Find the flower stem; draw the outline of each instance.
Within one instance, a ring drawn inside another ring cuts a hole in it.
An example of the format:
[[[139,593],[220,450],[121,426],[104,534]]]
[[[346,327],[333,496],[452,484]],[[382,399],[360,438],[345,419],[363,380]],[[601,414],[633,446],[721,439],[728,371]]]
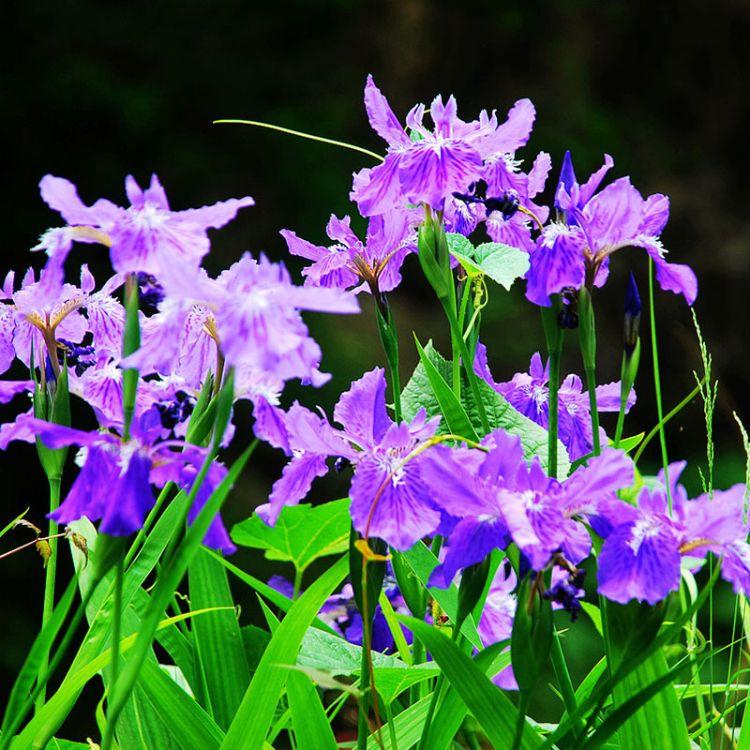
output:
[[[115,568],[115,577],[113,597],[113,614],[111,647],[110,694],[109,705],[114,704],[114,690],[119,675],[120,645],[121,635],[122,613],[123,560],[119,559]],[[107,736],[114,737],[118,715],[116,711],[112,717],[108,716]]]
[[[569,716],[573,715],[577,708],[577,703],[574,689],[565,658],[560,639],[559,633],[556,628],[553,631],[553,636],[551,652],[551,659],[558,686],[560,690],[566,710]],[[572,730],[574,738],[578,739],[581,729],[580,722],[576,722]]]
[[[48,541],[50,548],[50,553],[45,570],[45,583],[42,620],[42,629],[48,623],[54,608],[58,542],[57,538],[58,526],[51,518],[48,523]],[[61,477],[49,477],[49,490],[50,512],[54,511],[58,508],[60,500]],[[49,663],[49,649],[43,655],[39,665],[38,678],[40,683],[46,673]],[[46,689],[43,685],[35,703],[37,712],[44,705],[46,697]]]
[[[659,437],[664,475],[669,509],[671,514],[672,500],[668,469],[668,458],[665,434],[658,354],[658,349],[656,333],[656,324],[654,298],[653,261],[649,258],[649,308],[653,366],[656,404],[659,429]]]
[[[586,366],[585,371],[589,397],[591,418],[593,447],[592,452],[594,456],[600,455],[601,451],[599,428],[599,420],[596,390],[596,375],[595,368]]]
[[[388,373],[388,379],[390,384],[393,404],[394,420],[399,424],[402,417],[400,380],[399,371],[399,353],[398,334],[392,312],[385,296],[381,295],[377,302],[375,309],[380,340],[385,354]]]
[[[519,698],[518,709],[513,745],[512,746],[512,750],[519,750],[521,746],[526,722],[526,714],[530,698],[530,691],[522,691]]]

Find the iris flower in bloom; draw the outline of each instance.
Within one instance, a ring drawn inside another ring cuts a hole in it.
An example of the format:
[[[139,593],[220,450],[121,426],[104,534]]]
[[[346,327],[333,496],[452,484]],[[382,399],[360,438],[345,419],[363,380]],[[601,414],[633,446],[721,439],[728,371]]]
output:
[[[681,294],[691,306],[697,295],[697,280],[692,270],[686,265],[669,263],[666,259],[666,251],[659,237],[667,222],[669,213],[669,199],[664,195],[654,194],[644,199],[627,177],[619,178],[597,193],[602,180],[614,163],[608,155],[603,166],[583,184],[577,183],[569,153],[565,161],[555,201],[565,220],[549,224],[541,233],[531,254],[531,267],[527,274],[527,298],[540,306],[550,306],[549,295],[561,292],[565,287],[602,286],[607,279],[609,259],[612,254],[627,247],[643,247],[655,264],[657,281],[663,289]]]
[[[601,501],[612,497],[617,490],[631,486],[633,479],[633,464],[623,452],[609,448],[562,482],[548,478],[536,457],[529,466],[524,460],[520,439],[497,429],[483,440],[487,453],[465,448],[434,447],[425,452],[422,464],[422,479],[431,489],[434,500],[444,511],[458,520],[450,535],[449,548],[443,563],[432,573],[431,584],[448,585],[458,570],[482,561],[494,548],[504,549],[513,541],[527,559],[532,569],[539,571],[549,564],[554,553],[561,552],[569,563],[577,564],[589,554],[591,547],[590,534],[580,521],[594,512]]]
[[[168,295],[159,308],[159,313],[150,317],[144,327],[143,344],[140,350],[126,360],[125,365],[135,367],[142,372],[167,372],[180,357],[190,358],[193,364],[215,360],[217,346],[227,364],[240,370],[271,376],[283,382],[294,377],[317,386],[330,378],[318,370],[322,351],[310,335],[301,315],[302,310],[344,314],[359,312],[359,306],[354,296],[344,290],[294,286],[284,264],[271,262],[263,255],[258,261],[246,253],[239,260],[213,280],[201,269],[171,277],[165,287]],[[193,351],[184,346],[191,341],[197,346]],[[191,363],[183,361],[182,365],[188,370],[193,370]]]
[[[49,517],[61,524],[66,524],[85,516],[94,521],[101,519],[100,531],[114,536],[127,536],[140,529],[155,500],[151,485],[162,487],[171,480],[184,489],[189,490],[205,457],[205,449],[176,440],[160,441],[161,427],[151,413],[132,423],[131,436],[127,441],[112,432],[95,431],[87,432],[29,417],[23,420],[26,427],[51,449],[74,445],[84,448],[84,463],[65,500]],[[189,513],[189,521],[193,520],[227,472],[222,465],[214,461]],[[207,533],[205,543],[209,546],[228,552],[235,550],[220,519],[216,517]]]
[[[712,496],[705,494],[689,500],[686,491],[677,481],[686,463],[672,464],[669,470],[672,506],[670,513],[663,473],[659,476],[661,484],[651,489],[644,487],[639,495],[637,507],[623,502],[608,504],[603,510],[596,529],[606,538],[598,559],[598,587],[601,594],[612,600],[623,603],[636,599],[654,604],[679,588],[681,563],[684,558],[691,558],[693,563],[698,563],[710,552],[722,557],[721,570],[723,578],[731,583],[736,594],[750,595],[750,546],[747,542],[750,526],[747,521],[745,484],[738,484],[725,491],[715,491]]]
[[[474,371],[507,400],[517,410],[547,430],[548,426],[549,366],[543,364],[540,354],[536,353],[532,356],[528,373],[516,373],[510,381],[499,383],[494,381],[488,365],[486,348],[480,343],[477,347]],[[565,446],[571,459],[575,460],[592,452],[592,434],[589,397],[585,391],[581,379],[574,373],[564,378],[558,390],[559,406],[559,437]],[[618,412],[620,407],[620,381],[597,386],[597,404],[599,412]],[[637,399],[633,389],[626,404],[629,411]]]
[[[441,96],[435,97],[428,110],[434,126],[430,130],[423,122],[426,109],[423,104],[416,105],[406,116],[407,131],[398,120],[387,101],[369,75],[365,90],[365,105],[372,128],[388,143],[386,158],[381,165],[361,171],[355,175],[351,196],[364,216],[383,214],[395,207],[404,208],[410,204],[424,204],[435,210],[443,210],[446,200],[456,192],[465,193],[471,184],[482,178],[484,162],[493,157],[507,159],[528,140],[535,115],[534,107],[528,99],[518,101],[511,110],[505,123],[499,125],[495,113],[481,112],[478,120],[466,122],[458,118],[456,99],[452,96],[444,103]]]
[[[171,210],[164,190],[156,175],[152,175],[149,187],[143,191],[132,176],[126,177],[125,188],[130,205],[125,209],[103,198],[88,206],[79,198],[76,187],[68,179],[47,175],[40,182],[42,199],[54,210],[61,214],[69,226],[51,230],[42,237],[36,249],[45,249],[51,258],[50,266],[61,278],[64,261],[74,241],[93,242],[109,246],[112,264],[117,272],[143,272],[162,278],[184,266],[198,267],[202,259],[209,251],[208,229],[222,227],[234,218],[240,208],[255,205],[252,198],[231,199],[200,208],[177,211]]]
[[[341,219],[332,215],[325,230],[333,243],[330,247],[318,246],[300,238],[292,230],[281,231],[291,253],[313,261],[303,272],[306,285],[352,289],[357,293],[367,289],[375,293],[391,291],[399,285],[401,278],[400,270],[406,255],[416,250],[416,234],[411,226],[408,212],[394,210],[383,215],[370,218],[365,242],[361,241],[352,231],[348,215]]]
[[[440,512],[433,499],[434,489],[421,477],[421,468],[427,451],[407,461],[403,461],[418,446],[435,434],[439,419],[427,420],[423,409],[411,422],[394,423],[388,415],[385,401],[386,383],[383,369],[377,368],[353,383],[350,389],[341,396],[334,410],[334,417],[343,429],[333,428],[326,418],[295,403],[286,413],[275,410],[276,418],[256,427],[256,434],[287,453],[292,458],[273,487],[269,503],[258,508],[259,515],[274,524],[283,506],[298,503],[307,495],[314,479],[328,473],[327,458],[334,457],[350,461],[355,467],[350,490],[352,516],[355,527],[360,533],[383,539],[396,549],[407,550],[419,539],[435,531],[441,521]]]

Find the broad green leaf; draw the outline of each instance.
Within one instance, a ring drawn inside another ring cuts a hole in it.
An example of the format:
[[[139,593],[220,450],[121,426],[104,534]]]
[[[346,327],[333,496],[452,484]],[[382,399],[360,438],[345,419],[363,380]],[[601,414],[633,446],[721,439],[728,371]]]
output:
[[[456,258],[472,279],[483,273],[508,291],[515,280],[522,278],[529,268],[529,257],[527,253],[519,249],[501,243],[491,242],[481,244],[475,248],[467,238],[459,234],[451,233],[446,236],[451,254]]]
[[[450,433],[475,441],[479,439],[461,403],[449,385],[435,366],[433,362],[419,342],[415,335],[415,342],[422,366],[428,378],[432,392],[439,405],[442,416]],[[431,346],[430,341],[427,346]]]
[[[429,707],[432,699],[432,693],[407,708],[392,719],[398,750],[408,750],[419,741],[429,711]],[[380,739],[385,750],[396,750],[392,743],[388,723],[381,728]],[[380,750],[381,745],[373,733],[367,739],[366,750]]]
[[[299,672],[292,671],[287,678],[286,691],[292,718],[292,725],[298,750],[336,750],[337,744],[326,714],[318,691],[307,676]]]
[[[193,560],[188,570],[190,603],[193,608],[228,607],[198,619],[193,623],[192,632],[199,667],[205,680],[207,704],[206,708],[219,726],[225,729],[229,726],[250,680],[250,674],[237,615],[228,582],[226,570],[213,558],[199,552]]]
[[[360,671],[362,659],[362,648],[349,642],[340,636],[331,634],[318,629],[311,628],[304,635],[296,662],[300,666],[310,667],[329,672],[334,675],[357,675]],[[382,667],[389,668],[405,668],[409,666],[394,656],[372,651],[373,663],[376,668]]]
[[[492,746],[496,748],[507,748],[512,747],[517,720],[517,709],[504,693],[497,688],[477,665],[449,638],[443,633],[425,622],[406,616],[400,618],[424,644],[442,670],[446,678],[459,695],[478,722],[487,736]],[[525,721],[522,738],[521,748],[538,748],[542,743],[542,739],[532,725]]]
[[[384,703],[391,704],[399,695],[410,687],[431,678],[438,677],[439,669],[432,661],[423,664],[410,666],[404,665],[398,668],[390,667],[375,667],[375,682],[378,695]]]
[[[247,661],[251,672],[257,668],[263,653],[270,640],[271,636],[266,630],[254,625],[241,627],[241,632]]]
[[[349,499],[345,498],[317,506],[306,504],[284,507],[275,525],[271,527],[255,515],[234,526],[230,535],[236,544],[264,550],[268,559],[293,563],[300,576],[312,561],[319,558],[343,552],[348,548],[350,526]]]
[[[475,247],[474,259],[481,271],[508,291],[515,280],[523,277],[529,268],[529,254],[519,249],[500,243],[488,242]]]
[[[478,385],[480,394],[491,429],[500,428],[520,438],[526,458],[530,460],[535,456],[539,457],[543,466],[547,467],[548,441],[548,434],[546,430],[519,412],[488,384],[480,378]],[[402,408],[404,419],[409,420],[414,418],[420,408],[424,408],[430,417],[442,415],[440,405],[432,390],[430,379],[421,361],[414,371],[402,394]],[[477,433],[481,435],[481,420],[471,389],[466,380],[461,391],[464,409]],[[451,387],[453,379],[451,363],[445,360],[429,342],[423,350],[447,384]],[[564,445],[558,441],[558,476],[566,477],[570,468],[570,462]],[[442,424],[438,432],[447,432],[446,425]]]
[[[290,671],[279,666],[294,664],[304,635],[325,600],[347,575],[348,561],[343,557],[311,584],[289,610],[276,631],[264,653],[222,745],[223,750],[255,750],[262,746],[272,724],[276,707]]]

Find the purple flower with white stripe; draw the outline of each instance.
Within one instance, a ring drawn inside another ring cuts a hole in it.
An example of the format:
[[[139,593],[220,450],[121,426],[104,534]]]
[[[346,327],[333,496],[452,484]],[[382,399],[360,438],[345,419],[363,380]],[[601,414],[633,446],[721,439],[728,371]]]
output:
[[[536,423],[547,429],[549,416],[549,363],[544,364],[538,352],[532,356],[528,373],[515,373],[510,381],[495,383],[488,365],[486,348],[480,342],[477,346],[474,368],[475,372],[507,400],[513,407]],[[591,453],[593,445],[589,397],[579,376],[571,373],[563,379],[558,391],[559,406],[558,425],[559,438],[565,446],[572,461]],[[598,411],[603,412],[618,412],[620,408],[620,381],[601,385],[596,388]],[[635,404],[636,398],[635,390],[631,390],[626,407],[628,411]],[[606,441],[606,435],[601,427],[600,434]]]
[[[386,383],[383,369],[378,368],[365,374],[338,400],[333,416],[343,429],[333,428],[326,418],[295,403],[286,413],[274,408],[255,429],[256,434],[284,451],[291,459],[273,488],[269,503],[256,509],[267,522],[274,524],[283,506],[296,504],[306,497],[315,478],[328,474],[327,458],[336,457],[350,461],[355,467],[350,489],[352,520],[359,533],[383,539],[396,549],[409,549],[416,541],[437,529],[441,519],[440,511],[432,498],[433,490],[420,475],[425,453],[411,457],[412,452],[436,433],[439,419],[427,420],[424,409],[410,422],[395,423],[388,416],[385,397]]]
[[[470,184],[481,178],[483,165],[489,157],[513,152],[527,141],[535,115],[533,106],[529,100],[521,100],[513,106],[505,123],[499,126],[495,113],[481,112],[478,120],[466,122],[458,118],[456,100],[452,95],[445,103],[440,95],[434,98],[429,108],[432,130],[425,126],[423,120],[427,109],[422,103],[413,107],[406,117],[407,131],[398,120],[387,101],[373,81],[372,76],[368,76],[365,92],[365,105],[372,128],[388,143],[386,158],[381,165],[360,171],[355,177],[351,196],[364,216],[383,214],[395,207],[404,208],[409,204],[423,204],[435,210],[442,210],[446,199],[456,192],[466,192]]]
[[[606,155],[604,165],[583,184],[577,183],[571,158],[567,155],[554,201],[564,220],[549,224],[541,233],[531,254],[531,267],[527,274],[527,298],[539,306],[550,306],[549,296],[569,287],[600,287],[606,282],[610,255],[629,246],[645,250],[654,263],[657,281],[662,289],[683,295],[691,306],[697,295],[697,280],[692,270],[686,265],[669,263],[660,236],[668,220],[669,200],[665,195],[653,194],[644,199],[627,177],[619,178],[597,193],[600,184],[613,165],[612,158]]]
[[[432,574],[431,584],[444,586],[449,584],[459,569],[481,562],[494,549],[503,549],[514,542],[534,570],[543,570],[559,551],[571,564],[577,564],[589,554],[591,547],[590,535],[581,520],[593,514],[602,500],[610,498],[615,491],[630,486],[633,480],[633,464],[623,452],[609,448],[562,482],[546,476],[536,456],[529,466],[524,460],[520,439],[497,429],[483,440],[487,453],[461,447],[436,446],[425,452],[421,476],[431,490],[435,502],[458,521],[450,536],[448,552],[443,562]]]
[[[635,599],[654,604],[680,588],[682,562],[694,567],[711,552],[722,558],[721,576],[732,584],[736,594],[750,596],[750,546],[747,542],[750,527],[747,516],[747,486],[738,484],[725,491],[715,491],[712,495],[704,494],[695,499],[688,499],[685,489],[677,483],[686,463],[670,464],[671,511],[662,472],[654,488],[644,487],[639,494],[637,507],[621,501],[610,503],[601,509],[596,528],[606,538],[598,559],[598,590],[606,598],[622,603]]]
[[[88,207],[79,197],[76,187],[68,179],[47,175],[40,182],[41,196],[49,207],[61,214],[69,226],[44,235],[36,249],[45,249],[50,256],[50,267],[61,277],[65,259],[74,241],[95,242],[109,247],[112,264],[116,271],[126,273],[148,273],[162,280],[181,266],[198,267],[210,248],[207,229],[222,227],[233,219],[241,208],[254,205],[253,198],[231,199],[200,208],[177,211],[171,210],[164,190],[156,175],[152,175],[149,187],[143,190],[132,176],[126,177],[125,188],[130,205],[125,209],[103,198]]]
[[[327,247],[315,245],[297,236],[293,231],[285,230],[281,232],[291,253],[312,261],[302,272],[307,286],[335,287],[343,289],[351,289],[356,293],[366,290],[376,294],[391,291],[398,286],[401,280],[400,270],[406,256],[416,250],[416,235],[409,212],[393,210],[386,214],[370,218],[365,241],[359,239],[350,227],[350,217],[346,216],[341,220],[332,214],[325,231],[334,244]]]
[[[161,428],[148,418],[135,419],[131,427],[131,437],[127,440],[112,432],[97,431],[87,432],[29,417],[24,420],[24,425],[52,449],[75,445],[85,449],[84,462],[64,501],[49,517],[61,524],[67,524],[84,516],[93,521],[100,520],[99,532],[117,536],[128,536],[141,528],[146,515],[155,502],[152,486],[162,487],[170,480],[185,490],[190,489],[206,454],[206,449],[179,441],[160,441]],[[226,468],[214,461],[196,497],[187,520],[192,521],[225,475]],[[208,546],[228,552],[235,550],[219,517],[213,520],[204,540]]]

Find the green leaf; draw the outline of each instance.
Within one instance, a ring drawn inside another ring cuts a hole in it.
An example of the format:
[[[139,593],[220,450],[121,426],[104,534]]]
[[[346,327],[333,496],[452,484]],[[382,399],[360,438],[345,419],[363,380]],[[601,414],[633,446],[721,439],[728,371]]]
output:
[[[687,725],[676,693],[668,684],[636,712],[619,729],[618,734],[621,750],[640,750],[645,747],[658,747],[664,750],[688,750],[690,746]],[[606,602],[607,642],[607,654],[613,673],[625,661],[636,657],[645,644],[654,638],[663,618],[663,607],[657,608],[635,603],[624,606]],[[662,651],[658,651],[639,664],[640,665],[615,686],[613,696],[615,705],[619,707],[664,676],[668,670],[666,660]]]
[[[247,662],[252,673],[257,668],[263,653],[269,642],[271,637],[268,631],[254,625],[249,625],[241,628],[243,643]]]
[[[316,506],[305,504],[284,507],[275,525],[271,527],[255,515],[235,525],[231,532],[232,540],[239,545],[264,550],[267,559],[293,563],[300,576],[315,559],[345,551],[348,547],[350,526],[349,499],[346,498]]]
[[[266,583],[248,574],[227,560],[217,553],[207,548],[203,548],[203,553],[213,557],[231,573],[244,583],[249,586],[264,598],[283,612],[287,612],[295,602],[287,597],[270,586]],[[335,633],[331,626],[316,617],[313,623],[314,627],[333,634]]]
[[[548,443],[548,434],[546,430],[519,412],[486,382],[479,379],[478,388],[491,430],[500,428],[520,438],[526,458],[530,460],[535,456],[539,457],[543,466],[547,467]],[[404,420],[412,420],[420,409],[424,407],[429,417],[441,415],[441,406],[433,392],[430,379],[421,361],[414,371],[402,394],[402,407]],[[465,383],[461,390],[463,407],[477,433],[481,435],[481,420],[477,406],[467,381],[464,376]],[[445,360],[429,342],[424,348],[425,353],[445,382],[451,387],[453,379],[451,363]],[[566,477],[571,467],[567,452],[562,442],[558,441],[558,477]],[[444,423],[437,432],[447,433]]]
[[[276,707],[290,671],[279,666],[294,664],[303,636],[325,600],[346,576],[348,565],[347,558],[343,557],[311,584],[290,609],[277,629],[264,653],[222,745],[223,750],[255,750],[262,746],[272,724]]]
[[[405,664],[398,668],[390,667],[375,667],[375,679],[378,696],[386,704],[390,704],[403,692],[412,686],[428,679],[438,677],[439,669],[432,661],[419,665],[409,666]]]
[[[490,242],[481,244],[475,248],[467,238],[459,234],[452,233],[447,235],[448,244],[451,253],[459,262],[466,271],[470,278],[474,278],[482,274],[487,276],[500,285],[509,290],[516,279],[522,278],[529,269],[529,257],[527,253],[517,248],[500,243]]]
[[[526,692],[532,691],[543,671],[548,660],[553,636],[553,626],[551,602],[538,597],[534,591],[531,573],[520,582],[517,595],[518,603],[513,622],[511,641],[511,650],[514,675],[521,691]],[[528,604],[531,599],[531,612]]]
[[[642,432],[636,435],[621,439],[619,444],[619,448],[627,453],[628,453],[638,446],[642,441],[646,433]]]
[[[298,666],[310,667],[331,673],[338,676],[350,676],[359,674],[362,660],[362,648],[357,645],[350,643],[339,635],[334,635],[311,627],[304,635],[296,662]],[[372,651],[373,664],[377,668],[405,668],[409,666],[394,656]]]
[[[287,677],[287,696],[292,718],[292,725],[298,750],[336,750],[337,744],[317,690],[306,675],[299,672],[293,671]]]
[[[447,750],[452,744],[453,739],[460,728],[467,713],[467,707],[456,690],[449,683],[430,725],[425,744],[431,750]],[[498,655],[498,651],[503,648],[503,644],[495,644],[490,647],[479,652],[473,659],[478,668],[485,674],[493,676],[510,665],[510,652],[506,650]]]
[[[504,693],[497,688],[471,658],[466,654],[442,632],[422,621],[402,615],[401,619],[423,643],[442,670],[446,678],[457,692],[468,708],[479,723],[494,748],[508,748],[512,746],[517,722],[517,710]],[[542,742],[541,737],[527,721],[524,726],[521,748],[535,748],[540,746]]]
[[[529,269],[529,254],[519,249],[500,243],[490,242],[479,245],[475,250],[475,259],[484,273],[507,290],[509,290],[515,280],[523,277]]]
[[[192,632],[198,663],[205,681],[208,702],[207,709],[219,726],[225,729],[229,726],[250,680],[249,667],[246,658],[240,628],[225,569],[213,557],[198,553],[188,569],[190,605],[197,609],[216,607],[229,607],[198,619],[193,623]]]
[[[421,364],[427,376],[433,394],[439,405],[440,411],[450,433],[461,436],[477,442],[479,439],[464,408],[447,382],[435,366],[415,335],[415,342],[419,355]]]
[[[151,704],[156,715],[164,718],[164,723],[179,748],[196,747],[207,750],[218,749],[224,736],[222,730],[185,690],[176,683],[163,668],[150,660],[145,660],[139,680],[139,688]],[[214,613],[203,616],[208,618]],[[202,618],[196,618],[195,624]]]
[[[426,588],[431,573],[438,563],[438,559],[424,543],[420,541],[409,550],[403,554],[403,558],[409,565],[419,580]],[[458,610],[458,588],[452,584],[446,589],[434,587],[428,589],[430,594],[449,618],[455,623]],[[462,625],[461,632],[474,647],[481,649],[483,645],[476,629],[476,625],[473,618],[469,615]]]
[[[397,743],[397,749],[391,744],[389,724],[384,725],[381,729],[380,734],[381,745],[374,734],[370,735],[367,739],[366,750],[378,750],[382,747],[386,750],[407,750],[419,741],[429,710],[432,693],[407,708],[392,719],[392,721]]]

